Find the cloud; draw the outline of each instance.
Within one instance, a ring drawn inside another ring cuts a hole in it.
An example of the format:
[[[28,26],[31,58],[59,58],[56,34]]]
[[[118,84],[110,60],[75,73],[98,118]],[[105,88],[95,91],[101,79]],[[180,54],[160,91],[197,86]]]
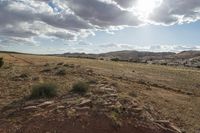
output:
[[[151,14],[148,19],[154,23],[159,24],[167,25],[178,24],[194,22],[200,19],[200,1],[198,0],[163,0],[160,6],[155,9],[154,10]]]
[[[134,13],[134,12],[123,10],[119,8],[116,4],[103,1],[99,0],[70,0],[66,1],[67,4],[74,13],[85,20],[92,24],[92,25],[97,26],[100,28],[107,28],[111,26],[120,26],[124,25],[133,26],[138,26],[142,24],[142,23]]]
[[[22,0],[15,0],[11,1],[5,0],[1,0],[0,3],[0,35],[3,36],[18,37],[25,38],[29,38],[34,36],[45,35],[49,35],[53,37],[56,37],[68,40],[72,39],[73,41],[78,36],[85,33],[89,33],[90,31],[86,32],[86,30],[90,30],[92,27],[91,25],[83,20],[77,16],[68,11],[63,9],[62,13],[55,12],[55,10],[50,7],[47,1],[36,1],[32,0],[28,1]]]
[[[136,4],[137,0],[114,0],[117,4],[123,8],[131,8]]]
[[[153,10],[145,20],[141,19],[140,15],[135,9],[139,0],[0,0],[0,37],[6,37],[12,40],[16,40],[16,38],[23,40],[25,40],[37,37],[42,37],[55,38],[74,41],[94,34],[97,30],[105,31],[112,34],[116,30],[120,30],[126,27],[137,27],[148,23],[152,24],[161,25],[167,25],[187,23],[194,22],[200,19],[200,0],[161,0],[161,4]]]

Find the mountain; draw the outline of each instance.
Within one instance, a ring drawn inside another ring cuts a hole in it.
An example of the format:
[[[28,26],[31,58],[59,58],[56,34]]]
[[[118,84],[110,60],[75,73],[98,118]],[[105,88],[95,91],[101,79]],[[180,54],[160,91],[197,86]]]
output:
[[[99,59],[109,60],[118,61],[124,61],[141,63],[156,64],[164,65],[177,66],[182,66],[191,67],[200,68],[200,51],[183,51],[179,53],[167,52],[154,52],[136,51],[131,51],[125,50],[127,51],[118,51],[105,53],[97,54],[76,53],[66,53],[59,56],[72,57],[82,58]]]
[[[167,58],[167,57],[175,55],[175,53],[169,52],[148,52],[140,51],[142,52],[138,51],[130,51],[127,50],[123,51],[119,51],[104,53],[98,54],[94,54],[78,53],[65,53],[60,56],[75,57],[86,57],[91,58],[89,57],[98,58],[110,58],[108,59],[115,58],[119,58],[121,60],[129,60],[131,59],[136,60],[144,58],[151,59],[149,58],[158,59]]]
[[[196,57],[200,56],[200,51],[184,51],[182,52],[181,52],[175,55],[175,58],[183,59],[187,59]]]
[[[115,58],[119,58],[121,60],[131,60],[146,59],[158,59],[167,58],[167,57],[175,55],[175,53],[169,52],[148,52],[140,51],[142,52],[136,51],[115,51],[117,52],[112,52],[101,54],[98,55],[101,57],[106,57]]]

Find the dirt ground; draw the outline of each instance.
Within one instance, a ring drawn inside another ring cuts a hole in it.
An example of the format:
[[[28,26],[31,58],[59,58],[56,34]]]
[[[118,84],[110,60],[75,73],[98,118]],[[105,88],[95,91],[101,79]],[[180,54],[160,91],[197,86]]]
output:
[[[75,133],[94,132],[133,133],[146,133],[179,132],[196,133],[200,132],[200,69],[183,68],[153,65],[105,61],[101,60],[81,59],[47,56],[26,55],[16,54],[8,54],[0,53],[0,57],[4,58],[5,64],[0,70],[0,108],[1,112],[0,119],[0,132],[71,132]],[[43,82],[49,82],[57,84],[59,89],[59,94],[56,98],[31,101],[24,100],[30,93],[32,86]],[[71,90],[72,84],[78,81],[85,81],[90,83],[90,90],[86,96],[78,96],[70,94],[69,90]],[[66,70],[66,75],[62,76],[55,75],[60,68]],[[46,106],[42,107],[40,106],[46,102]],[[80,106],[85,102],[85,106]]]

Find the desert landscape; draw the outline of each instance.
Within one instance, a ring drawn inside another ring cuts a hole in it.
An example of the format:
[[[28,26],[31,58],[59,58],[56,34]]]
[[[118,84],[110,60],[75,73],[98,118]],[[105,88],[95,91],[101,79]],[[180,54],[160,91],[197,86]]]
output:
[[[92,132],[105,133],[111,132],[120,133],[127,133],[131,132],[138,133],[180,133],[184,132],[191,133],[198,133],[200,128],[200,93],[199,89],[200,85],[200,72],[198,68],[179,67],[147,64],[126,62],[118,62],[105,60],[78,58],[73,58],[53,56],[19,54],[6,52],[2,52],[0,55],[3,59],[4,63],[0,70],[0,108],[1,112],[0,117],[0,132],[4,133],[15,132],[49,132],[94,133]],[[33,95],[33,87],[42,86],[48,88],[56,86],[56,94],[49,97],[43,94],[44,98]],[[78,85],[80,90],[74,90]]]
[[[200,133],[200,11],[200,0],[0,0],[0,133]]]

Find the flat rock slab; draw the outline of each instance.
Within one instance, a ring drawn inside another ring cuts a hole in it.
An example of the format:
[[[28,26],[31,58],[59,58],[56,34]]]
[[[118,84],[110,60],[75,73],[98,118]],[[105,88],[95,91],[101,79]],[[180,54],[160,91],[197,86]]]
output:
[[[55,102],[53,101],[47,101],[42,103],[38,105],[36,106],[42,108],[43,108],[53,104]]]

